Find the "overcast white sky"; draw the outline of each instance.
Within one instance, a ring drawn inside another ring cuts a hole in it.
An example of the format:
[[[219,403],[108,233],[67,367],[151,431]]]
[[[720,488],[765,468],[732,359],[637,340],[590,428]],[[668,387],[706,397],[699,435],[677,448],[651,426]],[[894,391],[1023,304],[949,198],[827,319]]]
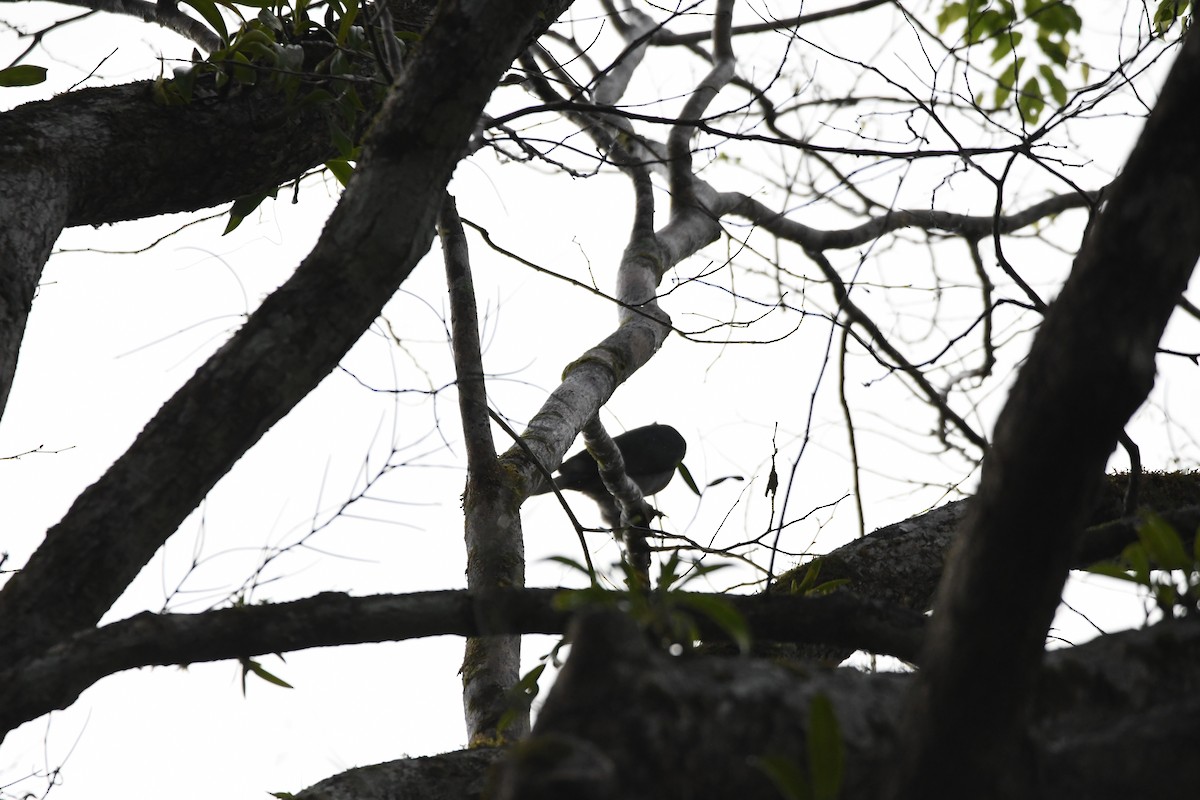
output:
[[[463,457],[446,340],[440,251],[437,244],[384,314],[403,344],[390,343],[382,324],[366,336],[335,373],[240,462],[120,600],[107,621],[145,610],[199,611],[222,602],[255,572],[266,549],[306,541],[271,564],[251,599],[281,601],[332,589],[362,595],[463,587],[460,507]],[[223,218],[199,223],[138,255],[98,252],[141,249],[192,217],[174,216],[115,226],[67,231],[47,269],[33,311],[16,384],[0,432],[0,456],[46,450],[0,463],[0,547],[18,567],[79,493],[106,469],[160,406],[308,253],[337,195],[332,179],[308,178],[294,206],[289,189],[225,238]],[[461,640],[443,639],[296,653],[262,663],[297,688],[288,691],[251,678],[244,698],[236,663],[136,671],[104,679],[67,711],[24,725],[0,747],[0,792],[42,794],[45,774],[62,766],[54,797],[263,798],[268,791],[295,791],[349,767],[462,747],[465,737],[459,708]],[[613,432],[656,421],[674,424],[690,443],[686,462],[700,483],[732,473],[748,479],[714,486],[700,502],[678,481],[657,498],[668,529],[727,544],[765,527],[771,510],[762,493],[776,423],[783,458],[794,457],[829,327],[814,317],[774,347],[698,345],[673,336],[651,364],[618,391],[603,417]],[[551,180],[483,156],[459,168],[452,188],[463,216],[487,226],[496,241],[541,264],[608,291],[628,227],[630,191],[624,179]],[[470,236],[493,404],[520,428],[554,386],[563,367],[604,336],[616,320],[610,304],[491,253],[475,235]],[[962,460],[918,456],[898,441],[897,422],[923,435],[930,423],[924,407],[892,381],[850,386],[851,402],[863,403],[861,446],[879,473],[866,475],[867,526],[879,527],[938,503],[942,491],[909,486],[900,478],[947,484],[963,478]],[[0,94],[2,107],[67,89],[117,48],[98,73],[108,83],[150,77],[156,52],[184,55],[191,49],[136,22],[103,19],[49,39],[50,85]],[[848,491],[850,471],[832,377],[825,380],[789,517],[838,501]],[[1145,412],[1146,464],[1167,467],[1196,462],[1194,370],[1174,370],[1159,395],[1176,424],[1166,427],[1159,407]],[[575,536],[551,496],[525,506],[529,585],[557,585],[577,579],[547,556],[580,557]],[[853,504],[846,500],[789,529],[784,542],[791,550],[825,552],[855,534]],[[1108,585],[1091,581],[1072,590],[1072,605],[1094,609],[1106,628],[1137,623],[1141,605]],[[690,284],[662,302],[680,327],[701,328],[704,314],[728,313],[730,300],[719,289]],[[396,465],[337,521],[305,539],[389,460]],[[725,257],[722,244],[669,275],[664,289]],[[1083,618],[1067,612],[1059,619],[1063,637],[1077,642],[1092,634]],[[589,534],[593,558],[603,566],[619,556],[603,534]],[[5,17],[72,13],[58,6],[5,6]],[[976,214],[988,209],[965,188],[950,187],[938,199],[963,197]],[[793,328],[800,315],[776,314],[758,334]],[[532,636],[524,649],[531,666],[554,640]],[[1132,128],[1114,126],[1109,148],[1124,153]],[[370,392],[363,383],[379,389],[442,389],[438,394]],[[22,46],[0,35],[0,64]],[[579,502],[585,521],[597,522],[594,510]],[[894,258],[925,252],[897,247]],[[989,415],[1003,397],[988,398]]]

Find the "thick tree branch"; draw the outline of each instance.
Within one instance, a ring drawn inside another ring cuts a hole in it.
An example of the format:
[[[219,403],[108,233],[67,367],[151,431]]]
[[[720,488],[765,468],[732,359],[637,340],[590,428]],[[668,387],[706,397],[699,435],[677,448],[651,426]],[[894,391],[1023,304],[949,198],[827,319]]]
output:
[[[1200,84],[1200,37],[1187,38],[1129,160],[1106,196],[1060,295],[1049,310],[997,424],[992,450],[984,460],[980,490],[971,503],[963,532],[939,591],[920,678],[911,696],[913,735],[905,744],[894,786],[894,797],[982,795],[1017,796],[1028,777],[1012,769],[1048,627],[1080,535],[1099,488],[1105,463],[1132,412],[1144,401],[1152,385],[1158,341],[1200,255],[1200,143],[1193,134],[1200,122],[1195,88]],[[951,774],[941,767],[949,762],[958,766]]]
[[[236,460],[328,374],[369,325],[428,248],[444,189],[491,91],[540,16],[556,14],[563,6],[529,1],[516,6],[485,4],[470,11],[448,4],[374,124],[358,170],[316,246],[289,281],[267,299],[242,328],[161,410],[129,449],[99,481],[83,493],[23,569],[0,590],[0,635],[10,656],[33,655],[67,635],[94,624],[170,534]],[[76,587],[71,593],[58,590],[64,583]],[[464,49],[474,54],[470,60],[458,56]]]
[[[761,659],[671,657],[648,648],[644,635],[618,614],[583,617],[572,626],[573,650],[543,707],[532,737],[509,754],[500,777],[498,800],[544,797],[581,797],[632,800],[683,796],[680,786],[698,789],[697,796],[776,799],[781,792],[766,776],[770,762],[799,765],[808,775],[809,727],[815,701],[822,697],[833,707],[844,761],[839,799],[874,800],[887,788],[888,777],[882,766],[889,748],[906,737],[908,724],[902,695],[917,678],[913,674],[863,673],[853,670],[811,670]],[[1200,721],[1179,708],[1179,699],[1200,689],[1200,625],[1193,621],[1116,634],[1078,647],[1047,654],[1039,663],[1038,724],[1029,727],[1028,760],[1036,766],[1040,784],[1019,797],[1040,800],[1068,795],[1095,798],[1170,795],[1186,777],[1191,744],[1200,733]],[[1096,756],[1112,759],[1118,740],[1128,749],[1103,769],[1088,770]],[[962,768],[954,762],[942,762],[943,777]],[[1145,762],[1170,765],[1158,772],[1139,768]],[[1138,736],[1159,726],[1170,735]],[[614,706],[653,712],[612,713]],[[982,793],[977,784],[968,797]]]
[[[240,87],[221,96],[168,107],[155,101],[151,80],[121,86],[80,89],[0,113],[0,140],[6,144],[1,165],[11,189],[0,193],[0,214],[15,227],[54,241],[63,227],[109,223],[216,206],[246,195],[270,190],[298,177],[336,154],[325,113],[313,105],[299,112],[282,93],[263,87]],[[0,254],[0,284],[10,288],[0,315],[0,415],[10,390],[30,305],[20,299],[32,297],[49,249],[22,235],[13,251],[11,237]],[[527,43],[552,23],[567,0],[547,0],[551,9],[521,41]],[[134,0],[104,0],[108,3],[143,10],[159,7]],[[397,16],[398,25],[411,29],[422,22]]]
[[[0,671],[0,732],[72,703],[82,691],[109,674],[141,667],[235,659],[321,647],[403,640],[442,635],[473,636],[564,632],[568,616],[554,600],[563,589],[512,589],[476,591],[451,591],[359,597],[330,592],[294,602],[230,608],[195,614],[143,614],[71,637],[40,656],[6,664]],[[773,595],[769,597],[723,597],[746,619],[753,636],[770,641],[824,642],[909,658],[916,656],[924,623],[922,615],[845,595],[816,598]],[[718,640],[728,635],[703,617],[696,621],[705,636]]]
[[[97,11],[135,17],[147,22],[153,22],[192,41],[204,50],[210,53],[221,47],[221,40],[209,27],[180,10],[172,3],[168,8],[160,3],[153,3],[146,0],[55,0],[56,2],[93,9]]]
[[[21,345],[37,285],[44,265],[66,221],[68,204],[66,183],[61,176],[41,165],[33,164],[17,170],[0,169],[0,210],[5,211],[4,224],[0,226],[0,313],[0,419],[3,415],[15,375]]]
[[[0,415],[5,407],[34,294],[52,245],[65,226],[111,222],[210,206],[283,183],[333,154],[323,118],[314,113],[298,114],[285,110],[282,95],[264,91],[248,91],[220,101],[198,101],[179,108],[154,103],[149,81],[125,86],[85,89],[19,107],[0,115],[0,137],[6,148],[0,183],[0,213],[7,221],[0,242],[0,282],[6,287],[0,311]]]

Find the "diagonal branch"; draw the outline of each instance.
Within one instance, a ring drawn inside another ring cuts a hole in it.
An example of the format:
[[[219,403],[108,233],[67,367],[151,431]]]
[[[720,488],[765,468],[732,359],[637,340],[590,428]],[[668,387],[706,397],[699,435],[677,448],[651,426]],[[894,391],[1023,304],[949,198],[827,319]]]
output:
[[[828,19],[858,13],[892,1],[890,0],[862,0],[842,7],[804,14],[793,17],[735,26],[730,29],[733,36],[770,31],[789,30]],[[692,33],[676,34],[666,30],[659,31],[653,38],[653,45],[685,45],[698,43],[716,37],[712,29],[705,31],[699,31]]]
[[[180,10],[174,2],[169,4],[147,2],[147,0],[55,0],[64,4],[78,6],[108,13],[135,17],[147,22],[153,22],[192,41],[209,53],[219,49],[222,44],[220,38],[206,25]]]
[[[1200,37],[1186,39],[1134,150],[1101,206],[1060,295],[1050,307],[998,421],[991,450],[983,462],[980,490],[971,502],[960,539],[938,591],[930,635],[924,651],[924,669],[910,696],[911,735],[902,745],[891,796],[1022,796],[1029,776],[1009,771],[1018,754],[1044,643],[1081,532],[1101,484],[1104,468],[1128,419],[1146,397],[1154,381],[1156,347],[1200,255],[1200,141],[1193,135],[1200,121],[1195,89],[1200,83]]]
[[[315,247],[290,280],[268,298],[240,330],[167,403],[107,473],[80,496],[23,569],[0,590],[0,637],[10,658],[36,654],[66,636],[94,624],[192,509],[248,448],[318,384],[365,331],[429,247],[443,191],[491,91],[540,16],[556,15],[563,5],[529,0],[518,4],[483,4],[469,13],[455,4],[444,6],[418,54],[376,120],[356,174]],[[62,584],[76,587],[72,593],[60,592]],[[458,57],[465,49],[474,55],[470,60]]]
[[[865,329],[870,337],[897,365],[901,371],[917,384],[929,403],[936,407],[943,420],[950,422],[964,437],[981,450],[987,450],[988,441],[973,429],[960,415],[951,408],[944,398],[917,367],[907,360],[868,316],[850,299],[848,290],[835,269],[820,251],[806,250],[806,255],[816,263],[832,288],[839,307],[853,323]]]

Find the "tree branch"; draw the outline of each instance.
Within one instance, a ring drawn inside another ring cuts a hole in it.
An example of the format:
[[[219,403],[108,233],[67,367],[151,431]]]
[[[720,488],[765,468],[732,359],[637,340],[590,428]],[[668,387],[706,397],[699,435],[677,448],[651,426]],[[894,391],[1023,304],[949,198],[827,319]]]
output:
[[[862,0],[842,7],[800,15],[794,17],[732,27],[730,33],[734,36],[755,33],[782,30],[789,30],[828,19],[858,13],[892,1],[890,0]],[[698,43],[715,37],[714,30],[709,30],[683,34],[675,34],[664,29],[655,34],[652,41],[656,45],[685,45]]]
[[[83,493],[22,570],[0,590],[0,635],[11,657],[33,655],[67,635],[94,624],[212,486],[257,439],[317,385],[364,332],[428,248],[444,188],[494,86],[539,17],[561,8],[545,2],[524,2],[517,7],[488,4],[472,13],[447,5],[373,126],[360,166],[316,246],[294,274],[157,414],[129,449],[99,481]],[[63,583],[76,587],[72,593],[59,591]]]
[[[464,503],[467,589],[485,594],[500,588],[524,587],[524,551],[517,490],[498,467],[491,427],[480,345],[477,309],[466,238],[453,198],[446,196],[438,228],[442,238],[451,309],[453,353],[468,465]],[[520,636],[489,636],[468,638],[462,670],[464,707],[469,742],[499,742],[503,736],[522,737],[529,731],[528,709],[523,709],[503,732],[499,725],[513,702],[507,693],[520,679]]]
[[[749,196],[737,194],[729,211],[750,221],[777,236],[812,250],[849,249],[874,241],[885,234],[906,228],[914,228],[930,231],[944,231],[974,242],[990,237],[995,233],[1008,234],[1070,209],[1089,207],[1097,201],[1104,189],[1081,193],[1075,192],[1055,195],[1012,214],[1004,215],[968,215],[928,209],[901,209],[882,214],[852,228],[837,230],[824,230],[808,226],[790,219]]]
[[[1013,771],[1044,643],[1079,536],[1099,490],[1105,464],[1131,414],[1145,399],[1153,383],[1157,343],[1200,255],[1200,143],[1193,134],[1200,122],[1194,87],[1200,84],[1200,37],[1187,38],[1129,160],[1105,198],[1060,295],[1048,311],[997,424],[992,448],[984,461],[979,492],[971,502],[960,543],[939,588],[921,675],[910,696],[913,732],[902,748],[892,796],[908,798],[933,795],[1019,796],[1029,776]],[[1154,213],[1167,206],[1171,215]]]
[[[143,614],[74,636],[36,657],[9,663],[0,672],[0,734],[52,710],[69,707],[82,691],[109,674],[147,666],[197,663],[332,646],[403,640],[442,635],[474,636],[564,632],[568,616],[554,600],[563,589],[509,589],[478,592],[450,591],[359,597],[330,592],[287,603],[235,607],[196,614]],[[924,623],[923,615],[846,595],[814,598],[776,595],[765,597],[703,595],[727,603],[742,614],[754,636],[771,641],[827,642],[910,658],[916,655]],[[696,621],[706,638],[724,640],[727,633],[703,617]],[[625,595],[614,592],[614,603]]]
[[[796,665],[751,658],[670,657],[649,647],[645,636],[620,615],[590,615],[571,624],[572,652],[543,706],[531,739],[513,750],[493,778],[497,800],[538,797],[589,797],[634,800],[681,796],[680,787],[696,789],[698,796],[767,800],[780,797],[780,789],[766,777],[769,769],[810,764],[805,755],[835,745],[844,760],[837,797],[843,800],[873,800],[887,791],[886,752],[909,735],[903,695],[921,674],[863,673],[856,670],[805,671]],[[1170,795],[1178,790],[1200,723],[1180,701],[1200,684],[1200,624],[1189,620],[1108,636],[1081,646],[1047,654],[1038,664],[1042,685],[1036,726],[1029,726],[1026,757],[1038,770],[1041,785],[1020,797],[1047,798],[1070,795],[1100,798]],[[808,740],[817,702],[828,703],[836,720],[838,742]],[[955,762],[942,762],[943,778],[960,768]],[[1145,763],[1171,765],[1157,772],[1143,769]],[[987,791],[976,782],[971,798]],[[1165,647],[1172,657],[1159,657]]]
[[[55,0],[64,4],[87,8],[102,12],[135,17],[149,23],[155,23],[190,40],[209,53],[219,49],[222,45],[220,38],[206,25],[181,11],[175,6],[165,8],[162,4],[147,2],[143,0]]]

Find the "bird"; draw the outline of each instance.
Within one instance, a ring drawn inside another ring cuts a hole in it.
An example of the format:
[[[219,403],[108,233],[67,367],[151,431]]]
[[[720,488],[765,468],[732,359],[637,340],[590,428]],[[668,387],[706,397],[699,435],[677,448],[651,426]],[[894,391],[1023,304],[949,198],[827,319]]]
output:
[[[622,455],[627,474],[639,487],[644,497],[656,494],[668,485],[687,452],[686,440],[670,425],[652,424],[630,430],[613,438]],[[597,503],[606,522],[615,527],[620,519],[620,508],[600,479],[598,466],[592,455],[585,450],[563,460],[553,484],[561,490],[571,490],[581,492]],[[531,494],[537,495],[551,492],[550,485],[544,483]]]

